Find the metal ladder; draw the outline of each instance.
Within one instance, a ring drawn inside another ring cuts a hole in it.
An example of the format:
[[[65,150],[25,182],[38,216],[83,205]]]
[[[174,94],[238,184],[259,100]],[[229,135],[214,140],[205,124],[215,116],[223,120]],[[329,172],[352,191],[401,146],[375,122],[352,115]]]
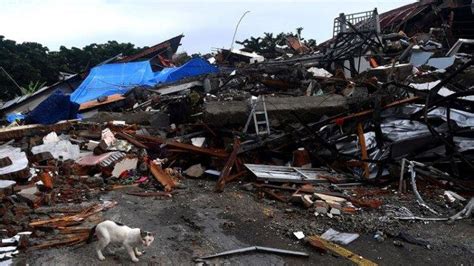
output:
[[[258,96],[258,98],[252,103],[252,107],[251,112],[249,116],[243,131],[246,133],[248,129],[248,127],[252,119],[254,120],[255,131],[258,136],[263,135],[270,135],[270,128],[266,106],[265,100],[264,96]]]

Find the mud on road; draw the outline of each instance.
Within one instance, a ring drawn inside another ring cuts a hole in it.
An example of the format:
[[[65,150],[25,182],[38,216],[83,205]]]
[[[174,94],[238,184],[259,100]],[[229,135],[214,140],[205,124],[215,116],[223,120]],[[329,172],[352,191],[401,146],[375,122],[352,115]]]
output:
[[[138,227],[158,233],[155,241],[140,258],[140,264],[195,265],[194,258],[228,250],[257,245],[308,252],[309,258],[301,258],[263,253],[250,253],[219,258],[206,261],[211,264],[242,265],[351,265],[352,263],[344,258],[329,254],[320,254],[307,244],[295,238],[292,233],[296,231],[303,231],[306,235],[322,233],[330,227],[341,230],[352,228],[361,232],[361,237],[349,244],[346,248],[381,265],[434,265],[442,261],[444,265],[471,265],[474,251],[473,228],[472,220],[459,221],[453,224],[447,224],[443,222],[405,222],[392,225],[398,230],[407,232],[411,235],[429,242],[430,248],[401,241],[402,247],[394,245],[395,238],[388,237],[381,243],[373,238],[374,233],[370,217],[374,219],[379,215],[375,212],[360,213],[350,217],[346,215],[337,218],[317,217],[312,213],[297,206],[255,198],[255,194],[241,188],[241,183],[229,184],[224,192],[217,194],[213,192],[215,181],[185,179],[186,188],[180,190],[170,199],[160,199],[131,196],[119,191],[114,191],[102,196],[103,199],[110,199],[118,202],[117,206],[103,213],[104,217],[134,227]],[[18,264],[43,265],[101,265],[133,264],[124,250],[114,246],[115,254],[105,253],[106,261],[100,262],[97,258],[94,250],[95,242],[78,247],[31,251],[22,255],[14,261]],[[363,217],[367,218],[367,230],[364,230],[364,221]]]

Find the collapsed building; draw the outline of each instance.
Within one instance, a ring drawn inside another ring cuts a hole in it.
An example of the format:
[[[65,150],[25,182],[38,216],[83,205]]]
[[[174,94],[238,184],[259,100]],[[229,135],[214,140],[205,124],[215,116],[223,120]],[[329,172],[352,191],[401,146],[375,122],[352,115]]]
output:
[[[183,178],[210,178],[216,180],[215,191],[222,192],[228,183],[238,180],[247,181],[264,197],[314,210],[319,215],[356,215],[360,210],[383,208],[384,200],[380,193],[380,186],[393,185],[399,193],[412,194],[419,208],[390,218],[397,220],[453,221],[470,217],[473,209],[474,141],[473,137],[474,117],[472,102],[474,98],[474,3],[461,1],[421,1],[379,15],[376,9],[354,14],[340,14],[334,21],[332,39],[310,48],[296,38],[288,38],[286,47],[269,59],[250,51],[223,49],[212,60],[194,58],[180,66],[173,66],[172,59],[183,36],[178,36],[132,56],[112,59],[80,75],[75,75],[32,95],[6,103],[1,107],[4,114],[15,113],[9,125],[0,130],[0,195],[3,202],[0,228],[11,238],[12,249],[2,253],[12,255],[28,238],[35,249],[83,243],[89,234],[87,230],[73,228],[91,216],[114,206],[117,202],[102,202],[55,219],[33,219],[28,216],[41,206],[84,201],[94,193],[126,186],[140,187],[131,194],[139,196],[171,197]],[[442,193],[451,207],[445,208],[433,203],[435,193]],[[46,229],[59,230],[60,235],[36,237],[35,232]],[[329,244],[317,235],[309,240],[314,245],[327,249]],[[430,188],[416,186],[420,182],[436,186],[436,192],[424,193]]]

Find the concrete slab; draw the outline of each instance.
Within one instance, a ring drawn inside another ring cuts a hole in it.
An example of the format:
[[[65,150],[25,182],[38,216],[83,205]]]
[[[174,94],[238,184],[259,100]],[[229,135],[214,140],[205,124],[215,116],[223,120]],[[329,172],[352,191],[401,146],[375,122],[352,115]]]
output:
[[[286,121],[290,120],[295,121],[295,117],[290,113],[294,110],[301,118],[310,121],[316,121],[318,116],[327,115],[333,115],[345,111],[347,107],[346,99],[342,95],[330,94],[331,95],[313,96],[289,97],[267,97],[265,98],[268,115],[271,122],[273,120]],[[216,126],[221,126],[234,124],[239,125],[244,125],[250,112],[248,102],[246,101],[223,101],[221,102],[210,102],[205,105],[204,120],[208,124]]]

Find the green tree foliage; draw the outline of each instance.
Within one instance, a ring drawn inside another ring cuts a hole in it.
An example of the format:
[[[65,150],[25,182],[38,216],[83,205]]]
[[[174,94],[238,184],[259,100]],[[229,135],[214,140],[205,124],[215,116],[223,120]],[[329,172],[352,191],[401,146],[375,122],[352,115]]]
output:
[[[119,43],[116,41],[108,41],[107,43],[101,44],[92,43],[82,48],[82,49],[74,47],[70,49],[63,46],[60,47],[59,51],[54,51],[49,53],[50,57],[53,61],[54,65],[61,71],[72,73],[76,73],[81,72],[121,53],[125,56],[136,53],[142,49],[136,47],[130,43]]]
[[[125,56],[140,52],[142,48],[136,48],[132,43],[119,43],[116,41],[109,41],[103,44],[98,44],[94,43],[86,46],[81,49],[76,47],[68,48],[61,46],[59,51],[51,51],[46,47],[38,43],[31,42],[17,43],[15,41],[6,39],[0,35],[0,67],[3,67],[20,86],[30,92],[34,89],[39,89],[33,84],[50,84],[58,82],[59,72],[78,73],[82,72],[104,61],[121,53]],[[7,100],[22,94],[22,91],[4,73],[0,71],[0,99]]]
[[[51,82],[57,79],[57,74],[51,66],[47,53],[48,49],[37,43],[31,43],[27,42],[18,44],[14,41],[5,39],[0,35],[0,67],[3,67],[21,87],[28,87],[30,81],[42,81]],[[0,99],[8,99],[17,95],[21,95],[22,91],[2,72],[0,75]]]
[[[34,93],[35,92],[42,88],[46,85],[46,82],[44,82],[40,83],[39,81],[33,82],[31,81],[26,88],[23,88],[25,93],[28,94]]]

